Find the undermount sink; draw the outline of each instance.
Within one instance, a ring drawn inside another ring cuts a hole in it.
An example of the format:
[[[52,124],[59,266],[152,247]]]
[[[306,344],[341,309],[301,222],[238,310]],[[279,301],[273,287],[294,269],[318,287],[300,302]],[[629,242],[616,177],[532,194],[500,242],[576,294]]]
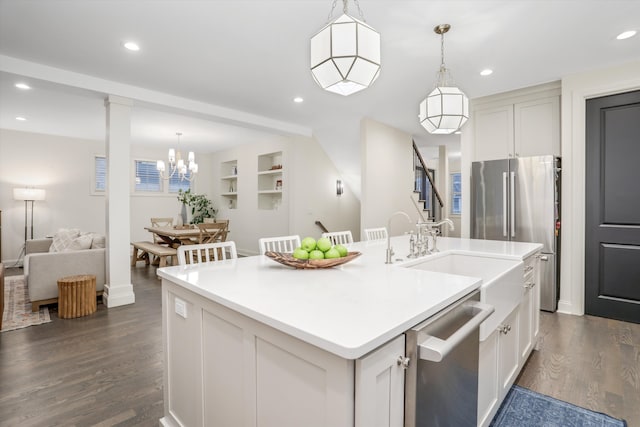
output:
[[[495,312],[480,325],[480,341],[485,340],[498,325],[498,320],[504,318],[520,303],[523,293],[523,282],[524,266],[522,261],[502,258],[452,253],[443,253],[429,256],[405,263],[402,267],[441,273],[480,278],[482,282],[480,289],[480,300],[495,307]]]

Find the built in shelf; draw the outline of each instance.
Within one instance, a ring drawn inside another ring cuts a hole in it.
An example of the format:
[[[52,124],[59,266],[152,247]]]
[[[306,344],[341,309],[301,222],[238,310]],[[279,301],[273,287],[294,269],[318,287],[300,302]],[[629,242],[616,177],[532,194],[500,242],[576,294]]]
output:
[[[226,175],[228,176],[223,176],[219,179],[226,180],[232,180],[237,179],[238,175]]]
[[[262,190],[258,191],[258,194],[281,194],[282,192],[282,190]]]
[[[222,196],[233,197],[237,197],[238,192],[228,192],[224,193],[221,193]]]
[[[273,175],[282,174],[283,168],[278,168],[280,169],[277,169],[261,171],[258,172],[258,175]]]

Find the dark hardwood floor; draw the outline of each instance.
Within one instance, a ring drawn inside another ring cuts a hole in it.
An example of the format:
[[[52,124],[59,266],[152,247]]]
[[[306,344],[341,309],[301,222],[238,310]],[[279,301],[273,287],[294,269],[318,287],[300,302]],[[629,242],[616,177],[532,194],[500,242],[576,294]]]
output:
[[[136,304],[109,309],[99,304],[97,313],[83,318],[61,320],[51,305],[51,323],[0,334],[0,426],[156,426],[163,413],[162,374],[161,303],[160,281],[155,279],[155,267],[139,267],[131,269],[136,297]],[[589,316],[580,317],[542,312],[538,350],[534,351],[517,381],[519,385],[556,398],[627,420],[629,427],[640,427],[640,325]],[[8,274],[23,274],[21,269],[9,269]]]
[[[631,323],[591,316],[577,316],[541,312],[541,328],[537,351],[533,352],[516,382],[518,385],[564,401],[618,418],[626,419],[629,427],[640,427],[640,324]]]
[[[99,303],[97,313],[76,319],[58,319],[55,305],[49,306],[52,323],[0,333],[0,426],[156,426],[163,413],[162,376],[161,299],[161,282],[155,278],[155,267],[132,268],[132,278],[136,300],[135,304],[109,309]],[[22,269],[10,269],[9,274],[22,274]]]

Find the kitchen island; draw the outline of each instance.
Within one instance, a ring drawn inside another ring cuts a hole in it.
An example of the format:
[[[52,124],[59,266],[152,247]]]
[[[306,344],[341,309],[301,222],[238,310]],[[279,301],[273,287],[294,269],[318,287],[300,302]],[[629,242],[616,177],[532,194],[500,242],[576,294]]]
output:
[[[373,425],[370,420],[383,416],[392,424],[402,419],[403,371],[397,360],[404,355],[404,332],[482,286],[480,277],[461,276],[403,267],[408,262],[408,237],[392,237],[396,258],[403,260],[390,265],[384,264],[386,241],[354,243],[348,249],[363,252],[360,257],[340,267],[323,270],[295,270],[276,263],[263,255],[197,266],[171,267],[158,270],[163,280],[164,390],[165,417],[160,422],[166,426],[364,426]],[[441,251],[523,260],[539,249],[537,244],[440,238],[437,245]],[[389,395],[380,402],[368,384],[371,378],[384,380],[383,391]]]

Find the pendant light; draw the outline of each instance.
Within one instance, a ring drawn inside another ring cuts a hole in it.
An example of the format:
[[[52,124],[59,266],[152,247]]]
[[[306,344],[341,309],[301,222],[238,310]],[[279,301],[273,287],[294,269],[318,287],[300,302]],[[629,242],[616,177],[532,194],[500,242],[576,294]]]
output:
[[[331,22],[331,17],[337,1],[334,0],[328,20],[330,22],[311,38],[310,45],[310,67],[314,79],[319,86],[328,91],[347,96],[367,88],[377,79],[380,69],[380,36],[377,31],[364,22],[364,18],[359,5],[358,0],[354,0],[362,20],[356,19],[348,14],[347,5],[348,0],[343,0],[343,14]]]
[[[441,63],[440,68],[437,74],[437,79],[434,90],[421,102],[419,112],[419,119],[421,124],[429,133],[436,134],[450,134],[458,130],[465,124],[469,117],[469,111],[468,98],[454,83],[449,72],[444,63],[444,34],[450,30],[450,24],[442,24],[434,28],[434,33],[441,35]]]

